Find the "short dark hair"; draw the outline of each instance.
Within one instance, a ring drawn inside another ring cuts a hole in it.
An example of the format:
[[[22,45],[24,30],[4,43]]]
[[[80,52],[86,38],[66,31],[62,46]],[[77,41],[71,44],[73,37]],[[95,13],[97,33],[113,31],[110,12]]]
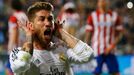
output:
[[[22,10],[23,5],[22,4],[20,0],[12,0],[11,3],[11,7],[16,10]]]
[[[32,21],[33,17],[34,17],[36,12],[42,10],[53,11],[54,10],[53,5],[48,2],[37,2],[35,3],[28,8],[27,13],[29,20]]]

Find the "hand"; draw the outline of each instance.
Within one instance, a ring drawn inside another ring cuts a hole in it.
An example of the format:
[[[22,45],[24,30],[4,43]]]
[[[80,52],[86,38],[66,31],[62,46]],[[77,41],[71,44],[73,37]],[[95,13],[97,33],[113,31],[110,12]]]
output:
[[[54,35],[58,37],[59,38],[61,38],[61,34],[63,27],[63,25],[65,21],[63,21],[63,23],[58,22],[60,21],[56,21],[55,24]]]
[[[26,21],[26,23],[23,23],[20,21],[17,22],[19,26],[23,31],[24,29],[24,31],[26,34],[26,36],[32,36],[32,35],[34,32],[33,26],[30,22]]]
[[[22,49],[24,51],[29,52],[32,56],[33,52],[33,35],[34,31],[33,26],[30,22],[27,21],[25,24],[19,21],[18,22],[19,27],[23,29],[25,31],[26,35],[26,42],[23,44]]]
[[[104,54],[107,55],[111,52],[111,50],[115,48],[115,44],[111,44],[107,49],[106,47],[106,50]]]
[[[26,41],[23,45],[22,50],[27,52],[31,54],[32,56],[33,52],[33,43],[27,42]]]

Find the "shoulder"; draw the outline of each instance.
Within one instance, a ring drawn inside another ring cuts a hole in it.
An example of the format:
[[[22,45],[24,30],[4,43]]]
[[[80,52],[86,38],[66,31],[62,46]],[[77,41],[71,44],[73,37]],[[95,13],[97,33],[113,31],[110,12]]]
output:
[[[10,56],[10,61],[14,62],[16,60],[22,59],[20,60],[24,59],[24,61],[25,61],[29,60],[27,59],[31,57],[30,53],[26,52],[20,49],[23,49],[20,47],[16,48],[15,48],[11,51]]]

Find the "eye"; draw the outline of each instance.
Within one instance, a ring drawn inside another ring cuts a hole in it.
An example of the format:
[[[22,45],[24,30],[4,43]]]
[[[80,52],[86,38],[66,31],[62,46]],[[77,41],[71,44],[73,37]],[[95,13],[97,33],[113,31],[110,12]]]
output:
[[[41,17],[40,16],[39,21],[44,21],[45,19],[45,17]]]
[[[48,21],[52,21],[53,20],[53,16],[49,16],[48,19]]]

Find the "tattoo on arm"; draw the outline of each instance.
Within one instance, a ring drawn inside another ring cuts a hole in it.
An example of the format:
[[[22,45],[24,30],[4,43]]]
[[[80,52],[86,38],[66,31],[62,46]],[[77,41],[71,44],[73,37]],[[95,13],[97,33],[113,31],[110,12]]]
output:
[[[27,42],[25,42],[22,48],[24,51],[29,52],[32,56],[33,52],[33,38],[30,36],[29,36],[26,38]]]
[[[69,47],[74,48],[77,43],[79,40],[64,30],[62,30],[61,33],[62,40],[67,43]]]

